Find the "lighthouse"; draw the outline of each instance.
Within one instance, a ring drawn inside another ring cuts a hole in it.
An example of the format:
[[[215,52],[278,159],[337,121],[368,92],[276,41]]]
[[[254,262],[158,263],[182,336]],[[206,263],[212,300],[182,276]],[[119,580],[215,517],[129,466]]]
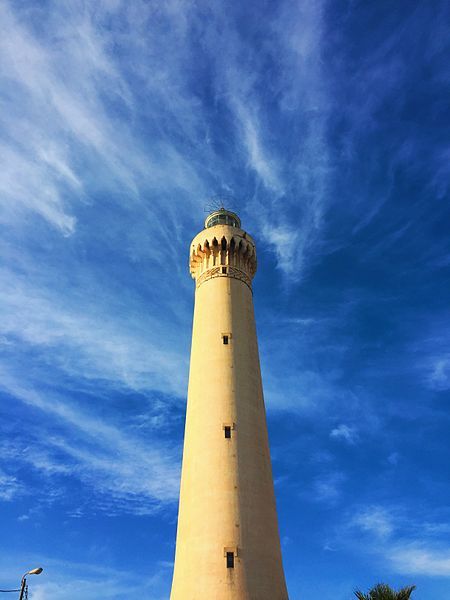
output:
[[[193,240],[190,247],[190,272],[195,282],[195,302],[184,444],[174,571],[170,600],[287,600],[288,596],[283,569],[260,368],[253,302],[252,282],[257,266],[255,242],[241,227],[240,219],[235,213],[221,208],[206,217],[205,227]]]

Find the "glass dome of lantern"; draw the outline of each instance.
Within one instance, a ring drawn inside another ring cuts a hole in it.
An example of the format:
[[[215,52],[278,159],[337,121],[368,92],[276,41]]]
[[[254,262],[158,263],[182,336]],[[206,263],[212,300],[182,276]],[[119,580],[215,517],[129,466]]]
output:
[[[242,227],[241,226],[241,222],[238,216],[233,212],[229,211],[224,208],[220,208],[220,209],[213,212],[206,218],[205,223],[205,228],[209,228],[218,225],[226,225],[238,228]]]

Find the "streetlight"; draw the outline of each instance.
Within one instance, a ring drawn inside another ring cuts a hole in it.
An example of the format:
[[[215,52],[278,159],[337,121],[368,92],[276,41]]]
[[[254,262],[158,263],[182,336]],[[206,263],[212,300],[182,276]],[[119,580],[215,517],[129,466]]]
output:
[[[29,575],[39,575],[43,570],[42,566],[37,568],[33,569],[24,574],[22,578],[21,585],[19,600],[23,600],[26,584],[26,577]]]

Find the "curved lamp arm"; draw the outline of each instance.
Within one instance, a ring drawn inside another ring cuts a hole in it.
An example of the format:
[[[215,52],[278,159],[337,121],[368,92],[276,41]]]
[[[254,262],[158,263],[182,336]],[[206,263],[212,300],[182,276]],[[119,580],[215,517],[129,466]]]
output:
[[[25,573],[22,578],[21,585],[19,600],[23,600],[24,593],[26,584],[26,577],[29,575],[39,575],[43,570],[42,566],[37,568],[33,569]]]

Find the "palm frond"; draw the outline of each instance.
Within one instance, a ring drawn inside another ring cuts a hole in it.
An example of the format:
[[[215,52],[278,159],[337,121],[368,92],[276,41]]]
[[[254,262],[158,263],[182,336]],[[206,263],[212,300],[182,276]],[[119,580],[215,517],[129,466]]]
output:
[[[401,589],[397,594],[397,600],[409,600],[413,591],[417,588],[414,584],[413,586],[406,587]]]
[[[410,600],[411,594],[416,588],[416,586],[411,586],[403,588],[397,592],[388,585],[387,584],[379,583],[372,588],[366,595],[357,589],[354,593],[358,600]]]
[[[370,590],[369,595],[370,600],[395,600],[396,598],[395,592],[386,584],[379,583],[375,587]]]

